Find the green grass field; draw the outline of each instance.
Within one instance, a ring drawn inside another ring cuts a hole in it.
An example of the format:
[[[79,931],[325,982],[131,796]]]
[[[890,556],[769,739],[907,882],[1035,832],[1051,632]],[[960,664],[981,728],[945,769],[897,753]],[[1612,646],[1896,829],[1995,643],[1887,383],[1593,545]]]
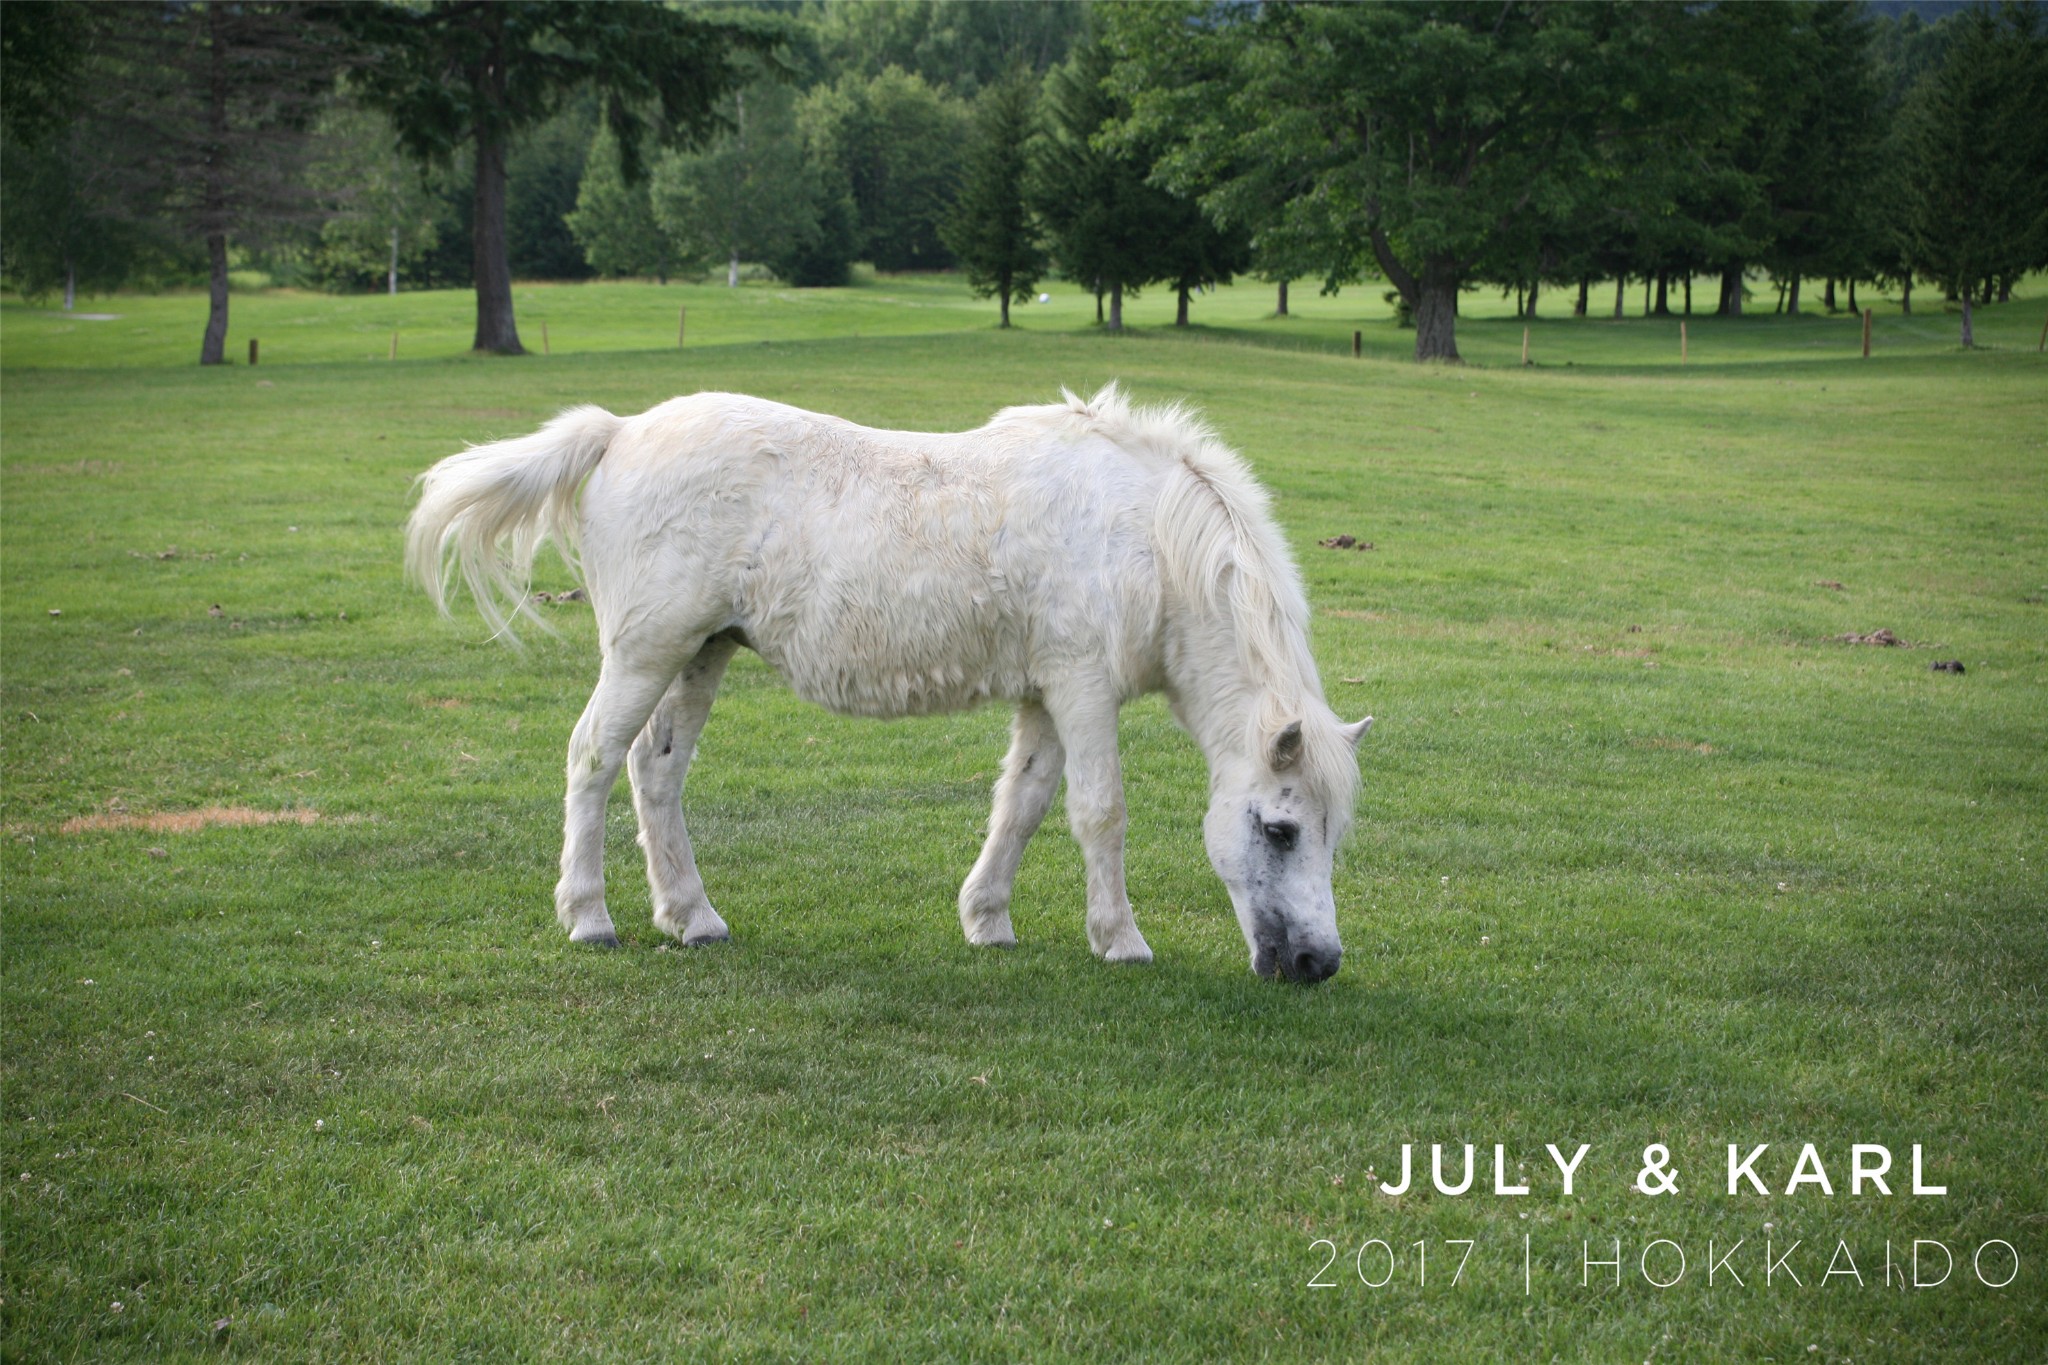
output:
[[[1955,351],[1952,315],[1881,312],[1871,361],[1848,318],[1694,320],[1682,369],[1673,321],[1540,321],[1530,370],[1498,300],[1470,298],[1462,369],[1414,367],[1373,290],[1295,299],[1302,317],[1274,322],[1263,286],[1206,297],[1187,335],[1148,294],[1127,337],[1095,335],[1078,294],[1025,310],[1009,335],[950,281],[913,279],[824,295],[627,285],[520,289],[528,344],[548,318],[553,356],[469,360],[466,297],[237,296],[235,340],[262,336],[263,366],[193,367],[203,303],[193,298],[92,300],[107,323],[0,305],[0,865],[2,1353],[9,1359],[730,1359],[2040,1360],[2048,1350],[2048,839],[2048,361],[2033,353],[2048,290],[1980,312],[1980,353]],[[623,951],[575,950],[552,919],[563,745],[597,669],[587,609],[551,607],[563,638],[511,653],[469,616],[441,622],[398,572],[411,477],[462,444],[524,431],[572,401],[631,411],[696,388],[743,389],[885,426],[952,427],[1117,377],[1144,400],[1192,399],[1267,478],[1312,590],[1318,658],[1339,711],[1374,714],[1358,825],[1338,864],[1344,971],[1311,990],[1258,980],[1201,845],[1202,763],[1155,699],[1124,714],[1132,899],[1158,962],[1113,970],[1087,954],[1079,855],[1056,810],[1024,861],[1013,953],[966,948],[953,913],[1006,738],[1002,709],[890,725],[837,719],[799,703],[748,654],[729,673],[686,797],[698,857],[733,944],[668,952],[652,928],[624,791],[613,801],[607,867]],[[1915,1238],[1944,1242],[1956,1266],[1938,1288],[1883,1283]],[[1473,1193],[1428,1192],[1428,1143],[1479,1145]],[[1848,1193],[1851,1144],[1888,1145],[1894,1197]],[[1727,1144],[1764,1144],[1769,1196],[1724,1191]],[[1669,1147],[1680,1188],[1658,1198],[1630,1190],[1649,1143]],[[214,807],[292,815],[280,823],[181,830],[167,818]],[[2018,1251],[2018,1277],[1987,1288],[1970,1257],[1993,1239]],[[1656,1238],[1684,1249],[1685,1278],[1655,1289],[1640,1260]],[[1377,1238],[1399,1259],[1385,1288],[1361,1284],[1356,1253]],[[1566,1198],[1544,1145],[1592,1146]],[[1491,1194],[1493,1143],[1532,1187],[1522,1198]],[[1810,1141],[1835,1191],[1785,1186]],[[1419,1142],[1415,1190],[1376,1193]],[[1942,1197],[1907,1194],[1913,1143]],[[1316,548],[1339,531],[1374,542],[1369,554]],[[1912,649],[1840,643],[1884,627]]]
[[[871,339],[981,330],[994,325],[994,305],[973,299],[955,276],[902,276],[848,289],[793,289],[767,283],[651,286],[637,283],[524,284],[514,291],[523,342],[533,353],[646,352],[675,348],[680,322],[686,349],[747,343]],[[1640,288],[1627,295],[1628,319],[1614,322],[1612,284],[1594,288],[1589,319],[1572,319],[1570,292],[1543,294],[1531,332],[1531,358],[1537,367],[1679,364],[1681,321],[1688,324],[1687,362],[1702,365],[1859,357],[1861,321],[1847,312],[1827,317],[1812,304],[1795,320],[1771,315],[1772,289],[1755,284],[1748,317],[1732,321],[1711,317],[1643,319]],[[474,301],[467,291],[345,296],[275,291],[231,297],[228,355],[245,363],[250,339],[259,341],[260,365],[389,360],[394,332],[400,361],[466,358],[474,332]],[[52,303],[0,298],[0,360],[7,367],[185,367],[196,363],[208,305],[202,293],[84,299],[68,316]],[[1194,298],[1188,336],[1348,356],[1356,330],[1369,357],[1402,359],[1413,355],[1413,334],[1391,327],[1384,285],[1360,285],[1328,297],[1300,281],[1291,290],[1290,317],[1275,319],[1272,287],[1248,283]],[[1902,316],[1896,299],[1868,291],[1858,300],[1874,310],[1873,356],[1936,355],[1957,347],[1959,316],[1923,288],[1914,314]],[[1519,364],[1522,327],[1509,300],[1487,290],[1465,295],[1459,341],[1468,362],[1497,366]],[[1094,332],[1094,300],[1071,284],[1047,282],[1048,302],[1017,305],[1013,319],[1020,330],[1069,334]],[[1985,348],[2034,351],[2044,309],[2039,290],[2026,302],[1979,311],[1979,344]],[[1175,300],[1170,290],[1152,289],[1126,304],[1127,322],[1147,331],[1171,327]],[[1718,281],[1702,281],[1694,294],[1705,308]]]

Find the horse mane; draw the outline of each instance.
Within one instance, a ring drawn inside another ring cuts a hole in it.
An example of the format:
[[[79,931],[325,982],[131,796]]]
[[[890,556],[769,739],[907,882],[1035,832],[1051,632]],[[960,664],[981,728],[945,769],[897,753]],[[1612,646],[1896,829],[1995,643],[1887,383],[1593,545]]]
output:
[[[1285,725],[1298,720],[1302,727],[1301,779],[1347,817],[1360,781],[1353,747],[1325,699],[1308,638],[1309,609],[1296,564],[1272,516],[1270,496],[1242,460],[1193,409],[1183,403],[1135,408],[1113,380],[1088,400],[1061,389],[1064,412],[1126,449],[1158,458],[1172,466],[1153,515],[1153,548],[1165,587],[1199,613],[1229,621],[1243,674],[1253,692],[1246,738],[1248,752],[1263,756]]]

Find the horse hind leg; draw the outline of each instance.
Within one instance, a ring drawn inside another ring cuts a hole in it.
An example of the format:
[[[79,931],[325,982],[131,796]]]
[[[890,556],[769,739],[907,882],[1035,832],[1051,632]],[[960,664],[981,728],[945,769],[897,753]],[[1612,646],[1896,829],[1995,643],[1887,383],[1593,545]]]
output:
[[[959,895],[962,928],[969,944],[1013,946],[1015,938],[1008,911],[1013,884],[1025,847],[1044,818],[1059,783],[1064,757],[1061,741],[1048,712],[1037,701],[1021,703],[1012,726],[1012,743],[996,786],[988,838]]]
[[[670,685],[630,751],[629,766],[641,846],[645,856],[656,928],[687,945],[700,945],[728,939],[729,929],[710,903],[696,865],[681,805],[681,796],[692,757],[726,667],[737,645],[730,638],[710,639]]]
[[[572,734],[568,750],[564,836],[560,877],[555,890],[556,914],[573,941],[616,946],[618,939],[604,902],[603,857],[605,807],[629,748],[680,668],[674,654],[648,655],[608,650],[597,684]],[[702,646],[690,645],[684,658]]]

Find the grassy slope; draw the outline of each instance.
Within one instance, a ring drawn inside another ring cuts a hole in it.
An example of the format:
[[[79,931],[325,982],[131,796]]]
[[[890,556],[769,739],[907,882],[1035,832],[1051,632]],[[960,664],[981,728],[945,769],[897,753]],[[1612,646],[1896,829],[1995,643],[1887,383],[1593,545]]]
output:
[[[2040,300],[1986,318],[2007,353],[1817,361],[1808,344],[1851,335],[1839,321],[1723,325],[1742,366],[1649,366],[1664,324],[1547,323],[1578,369],[1439,371],[1197,337],[1017,333],[822,341],[527,361],[72,371],[7,312],[4,449],[5,826],[4,1327],[10,1356],[206,1354],[222,1317],[230,1350],[327,1358],[466,1344],[469,1354],[1088,1356],[1456,1358],[2032,1358],[2043,1343],[2043,1045],[2048,404],[2026,317]],[[562,743],[595,671],[585,614],[520,658],[430,616],[395,568],[410,475],[463,442],[521,430],[571,400],[634,409],[690,387],[740,388],[895,426],[968,426],[1000,405],[1119,376],[1145,398],[1194,398],[1269,478],[1312,585],[1319,656],[1341,711],[1376,711],[1360,823],[1338,872],[1346,971],[1311,992],[1256,982],[1199,843],[1200,761],[1155,702],[1126,712],[1133,898],[1160,962],[1118,972],[1086,956],[1077,851],[1054,815],[1025,862],[1013,954],[967,951],[951,913],[1004,739],[1000,711],[883,726],[835,719],[797,703],[750,657],[734,666],[688,797],[706,881],[740,939],[712,953],[657,952],[622,796],[607,861],[625,952],[571,952],[549,915]],[[1714,1170],[1730,1142],[1820,1143],[1839,1183],[1850,1142],[1925,1143],[1946,1199],[1725,1198]],[[1540,1177],[1529,1200],[1372,1195],[1402,1141],[1504,1143]],[[1882,1291],[1871,1258],[1915,1236],[2017,1242],[2024,1274],[2012,1290]],[[119,800],[132,810],[313,806],[323,823],[189,834],[57,834],[58,822]],[[1480,1238],[1466,1285],[1417,1287],[1359,1288],[1348,1251],[1371,1238]],[[1700,1284],[1706,1239],[1805,1237],[1804,1290]],[[1694,1268],[1664,1294],[1633,1280],[1634,1255],[1655,1235],[1684,1242]],[[1579,1239],[1621,1236],[1631,1263],[1624,1289],[1580,1288]],[[1624,1191],[1649,1141],[1675,1150],[1683,1193],[1653,1202]],[[1261,324],[1245,302],[1239,339],[1349,341],[1346,318]],[[1595,1144],[1574,1200],[1542,1176],[1544,1142]],[[1835,1237],[1848,1237],[1871,1287],[1815,1284]],[[1473,322],[1467,353],[1511,359],[1520,327]],[[1882,625],[1928,648],[1896,652],[1827,642]],[[1332,1292],[1306,1290],[1325,1235],[1346,1247]],[[1520,1233],[1551,1259],[1520,1294]],[[1335,530],[1374,540],[1370,555],[1313,549]]]

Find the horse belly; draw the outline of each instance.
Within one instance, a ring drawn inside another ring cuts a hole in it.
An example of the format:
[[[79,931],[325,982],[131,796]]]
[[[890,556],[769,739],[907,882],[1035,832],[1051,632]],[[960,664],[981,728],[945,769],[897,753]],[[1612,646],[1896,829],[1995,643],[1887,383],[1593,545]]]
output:
[[[882,533],[864,518],[808,518],[804,535],[764,535],[740,596],[745,629],[753,646],[804,699],[843,714],[876,717],[906,716],[965,709],[994,698],[1018,698],[1029,691],[1026,630],[1002,574],[990,568],[987,537],[956,523],[947,535]]]
[[[835,597],[820,601],[790,620],[788,629],[750,633],[763,656],[803,698],[838,713],[874,717],[908,716],[967,709],[993,698],[1015,698],[1028,689],[1017,631],[1007,629],[993,591],[976,591],[968,584],[912,580],[884,599],[859,604]]]

